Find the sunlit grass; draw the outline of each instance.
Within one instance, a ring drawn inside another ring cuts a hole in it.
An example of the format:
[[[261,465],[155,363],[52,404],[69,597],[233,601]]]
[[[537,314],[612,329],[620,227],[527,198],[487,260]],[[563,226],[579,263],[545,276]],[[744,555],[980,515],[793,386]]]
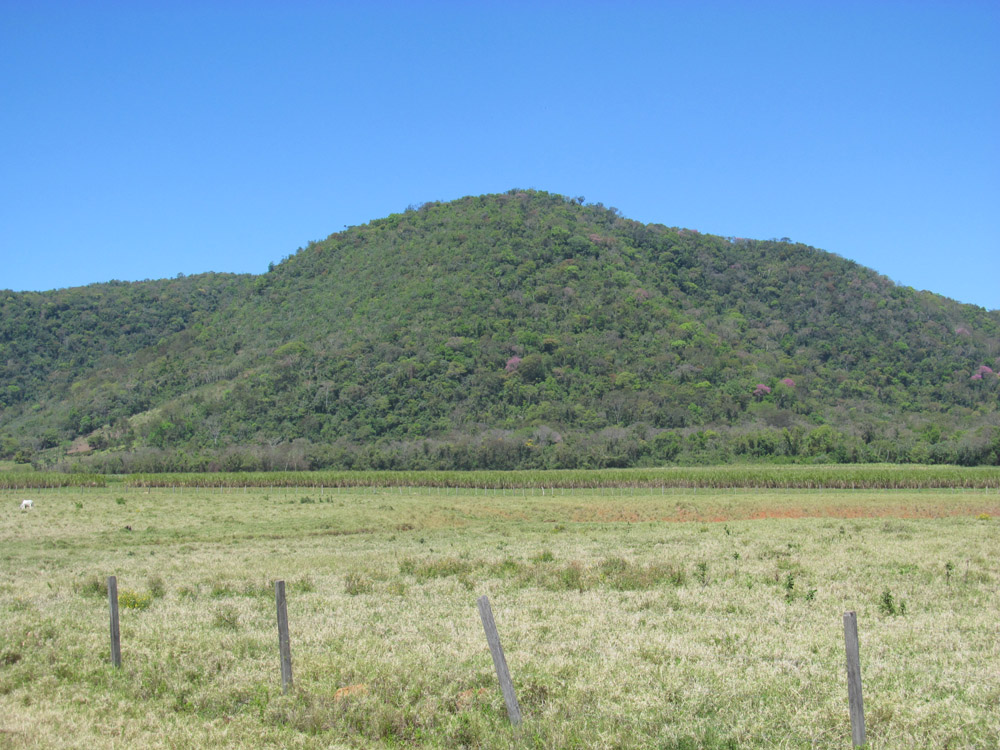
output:
[[[177,490],[116,487],[38,490],[35,510],[19,512],[17,491],[0,493],[0,747],[513,747],[514,743],[475,607],[476,596],[489,594],[525,717],[517,747],[849,747],[841,615],[849,609],[858,611],[870,746],[981,748],[1000,745],[999,565],[1000,495],[995,491],[680,491],[632,489],[538,492],[389,489]],[[121,609],[123,669],[110,668],[105,577],[111,574],[146,607]],[[281,695],[273,585],[277,578],[286,580],[295,683],[289,695]]]

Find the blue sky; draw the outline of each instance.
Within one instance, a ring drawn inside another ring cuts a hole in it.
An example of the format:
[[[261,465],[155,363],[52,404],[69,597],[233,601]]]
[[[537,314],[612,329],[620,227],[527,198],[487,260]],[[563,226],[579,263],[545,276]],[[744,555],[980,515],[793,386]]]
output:
[[[633,219],[751,238],[789,237],[857,261],[901,283],[993,309],[1000,308],[1000,9],[997,0],[730,2],[357,2],[61,2],[0,0],[0,288],[35,290],[212,271],[261,272],[307,242],[421,202],[522,188],[548,190],[614,206]]]

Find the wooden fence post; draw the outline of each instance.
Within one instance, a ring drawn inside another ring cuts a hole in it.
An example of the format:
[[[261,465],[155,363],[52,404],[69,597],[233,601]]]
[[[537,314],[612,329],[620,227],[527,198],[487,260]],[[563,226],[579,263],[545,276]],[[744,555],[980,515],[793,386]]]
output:
[[[478,599],[477,604],[487,640],[505,702],[511,724],[516,726],[521,723],[522,718],[511,678],[495,623],[488,597],[484,595]]]
[[[289,632],[288,627],[285,588],[284,580],[277,580],[275,584],[275,589],[279,643],[282,687],[283,693],[287,693],[293,682]]]
[[[861,677],[858,632],[856,611],[845,612],[843,617],[846,652],[848,687],[849,707],[852,731],[852,740],[855,747],[865,746],[866,740]]]
[[[120,630],[119,625],[119,608],[118,603],[117,580],[116,576],[108,576],[107,583],[110,617],[111,662],[116,667],[121,668]]]

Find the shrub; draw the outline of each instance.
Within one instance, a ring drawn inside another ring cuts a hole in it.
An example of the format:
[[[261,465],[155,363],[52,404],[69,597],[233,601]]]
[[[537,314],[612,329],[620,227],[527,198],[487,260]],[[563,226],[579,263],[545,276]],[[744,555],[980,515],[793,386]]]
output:
[[[165,594],[165,585],[163,579],[159,574],[150,576],[147,580],[147,584],[151,596],[155,598],[162,598]]]
[[[119,591],[118,598],[119,606],[123,608],[130,609],[145,610],[151,605],[153,597],[148,593],[142,593],[126,589]]]
[[[583,579],[583,566],[578,562],[573,562],[559,572],[559,581],[562,587],[569,590],[574,589],[582,593],[585,589],[586,585]]]
[[[696,564],[697,572],[697,577],[702,586],[708,585],[708,563],[705,561],[701,561]]]
[[[883,592],[879,602],[879,611],[886,616],[906,615],[906,606],[905,601],[901,600],[897,601],[889,589],[885,589]]]
[[[106,596],[108,592],[106,581],[96,574],[94,574],[81,581],[76,587],[78,592],[82,595],[87,596]]]

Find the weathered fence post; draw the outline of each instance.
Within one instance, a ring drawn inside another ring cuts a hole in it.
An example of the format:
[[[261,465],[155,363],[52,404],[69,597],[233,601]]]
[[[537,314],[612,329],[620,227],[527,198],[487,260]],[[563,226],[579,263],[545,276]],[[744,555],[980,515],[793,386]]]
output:
[[[477,604],[487,640],[505,702],[511,724],[516,726],[521,723],[521,714],[511,678],[495,623],[488,597],[484,595],[478,599]]]
[[[286,694],[293,682],[289,632],[288,627],[285,588],[284,580],[277,580],[275,584],[275,589],[281,670],[282,690]]]
[[[865,745],[866,740],[861,677],[857,620],[856,611],[845,612],[843,617],[846,652],[849,706],[853,746],[858,747]]]
[[[120,668],[121,662],[119,614],[117,584],[117,580],[116,576],[109,576],[107,580],[107,584],[110,614],[111,663],[116,667]]]

